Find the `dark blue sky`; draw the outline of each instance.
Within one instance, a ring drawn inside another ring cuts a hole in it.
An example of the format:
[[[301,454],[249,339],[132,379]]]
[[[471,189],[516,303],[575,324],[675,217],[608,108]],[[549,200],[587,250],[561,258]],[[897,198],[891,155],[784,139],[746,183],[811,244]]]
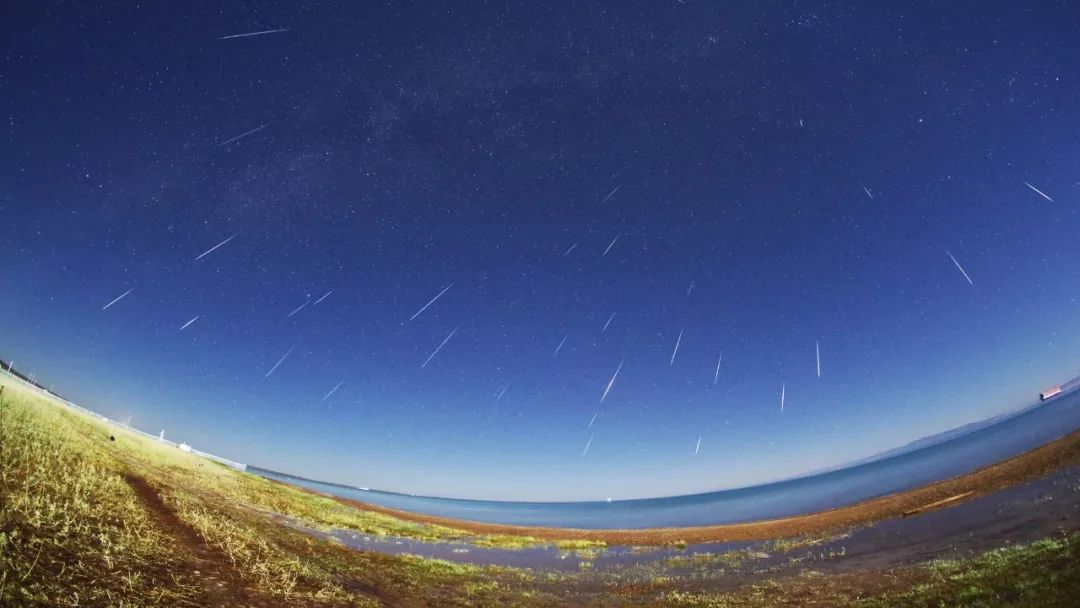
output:
[[[463,4],[427,3],[169,3],[17,2],[7,8],[0,38],[0,98],[8,137],[0,152],[1,354],[83,405],[231,458],[297,474],[369,487],[441,495],[552,500],[673,494],[761,482],[855,459],[940,430],[1025,405],[1040,388],[1080,373],[1080,5],[1058,3],[715,3],[673,2]],[[411,322],[412,314],[451,283],[445,294]],[[600,396],[621,362],[622,370],[602,405]],[[239,38],[221,37],[281,28],[289,31]],[[421,365],[456,327],[456,333],[426,366]],[[816,375],[815,341],[820,341],[822,377]]]

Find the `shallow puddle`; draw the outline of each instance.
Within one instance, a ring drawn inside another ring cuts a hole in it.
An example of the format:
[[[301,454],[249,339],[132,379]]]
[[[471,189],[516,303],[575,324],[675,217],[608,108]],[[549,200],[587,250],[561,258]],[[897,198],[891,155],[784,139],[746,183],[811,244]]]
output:
[[[1008,544],[1031,541],[1080,527],[1080,467],[1061,471],[1036,482],[1020,485],[954,506],[904,518],[892,519],[814,544],[754,542],[696,544],[682,549],[671,547],[614,547],[586,552],[564,551],[551,544],[519,549],[481,547],[465,541],[435,542],[367,534],[341,529],[327,531],[312,529],[295,520],[285,520],[286,525],[320,538],[334,539],[353,549],[396,555],[406,554],[483,566],[490,565],[571,572],[587,567],[595,569],[630,569],[677,557],[698,559],[697,568],[707,567],[711,562],[701,557],[740,553],[737,559],[715,561],[715,565],[731,569],[760,571],[778,569],[793,563],[805,569],[810,561],[816,570],[840,571],[862,568],[884,568],[937,558],[956,558]],[[670,563],[670,573],[694,570],[693,560],[676,560]]]

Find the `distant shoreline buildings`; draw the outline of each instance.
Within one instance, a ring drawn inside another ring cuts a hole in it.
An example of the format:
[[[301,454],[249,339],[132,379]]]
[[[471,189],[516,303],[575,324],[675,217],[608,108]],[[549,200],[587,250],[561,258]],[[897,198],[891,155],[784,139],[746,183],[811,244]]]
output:
[[[83,413],[108,424],[123,428],[151,440],[175,447],[185,452],[194,454],[233,468],[243,471],[247,470],[247,464],[234,461],[212,454],[195,449],[183,442],[177,443],[164,438],[164,430],[157,436],[151,434],[136,428],[127,423],[114,420],[72,402],[50,390],[35,381],[33,375],[27,376],[14,369],[11,362],[6,362],[6,369],[4,365],[4,361],[0,360],[0,374],[5,375],[33,390],[40,392],[55,402]]]
[[[1041,401],[1045,401],[1049,399],[1062,393],[1062,389],[1060,385],[1045,389],[1043,392],[1042,391],[1039,395]]]

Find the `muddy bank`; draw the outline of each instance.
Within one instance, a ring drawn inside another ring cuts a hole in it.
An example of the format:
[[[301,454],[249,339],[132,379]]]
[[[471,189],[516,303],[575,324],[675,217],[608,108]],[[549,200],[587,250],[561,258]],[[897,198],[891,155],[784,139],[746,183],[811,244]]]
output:
[[[382,507],[350,499],[326,495],[342,504],[364,510],[386,514],[404,520],[445,526],[480,534],[511,534],[550,540],[580,540],[601,541],[611,545],[634,545],[638,546],[760,540],[831,532],[866,525],[920,511],[933,503],[963,496],[946,504],[952,505],[976,499],[996,491],[1043,477],[1062,468],[1080,465],[1080,429],[1060,439],[1015,457],[969,473],[914,489],[869,500],[840,508],[780,519],[712,526],[644,529],[585,529],[520,526],[479,522],[426,515]]]

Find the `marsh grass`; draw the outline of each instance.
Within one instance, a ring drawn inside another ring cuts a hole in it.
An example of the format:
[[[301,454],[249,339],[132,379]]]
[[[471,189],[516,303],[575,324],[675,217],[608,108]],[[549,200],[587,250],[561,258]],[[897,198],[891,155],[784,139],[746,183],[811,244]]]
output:
[[[1080,532],[990,551],[970,559],[929,562],[918,566],[857,576],[850,574],[830,576],[811,571],[790,580],[767,580],[730,593],[712,593],[701,591],[675,589],[663,592],[661,605],[691,608],[714,608],[786,606],[834,606],[872,608],[945,608],[1065,608],[1080,605]]]
[[[555,542],[505,535],[472,536],[463,530],[401,521],[386,515],[361,511],[319,496],[232,469],[89,418],[21,388],[6,387],[0,411],[0,606],[208,606],[206,580],[194,570],[205,565],[158,520],[129,482],[133,475],[144,481],[167,511],[219,559],[218,581],[242,582],[244,598],[269,598],[269,602],[236,602],[264,606],[446,606],[450,607],[673,606],[724,608],[731,606],[983,606],[1070,606],[1080,594],[1080,533],[991,551],[971,559],[935,562],[891,571],[824,575],[805,569],[802,574],[769,575],[763,580],[737,578],[758,556],[751,552],[677,556],[655,563],[612,570],[595,568],[588,559],[603,548],[589,542]],[[279,524],[279,513],[314,527],[351,529],[362,533],[434,541],[452,540],[505,548],[553,544],[557,550],[579,553],[585,561],[582,570],[569,573],[470,565],[413,556],[394,556],[355,551]],[[807,537],[768,545],[772,552],[811,549],[832,538]]]
[[[345,528],[382,536],[398,536],[430,541],[475,540],[487,546],[532,547],[536,539],[497,535],[474,537],[462,530],[402,521],[382,514],[359,511],[331,500],[223,466],[69,410],[21,387],[6,386],[0,404],[0,488],[4,499],[0,509],[0,606],[122,605],[127,606],[205,606],[205,573],[194,573],[199,564],[165,531],[161,530],[124,476],[135,475],[146,480],[170,512],[219,553],[243,580],[244,587],[275,600],[268,605],[323,605],[382,606],[381,595],[435,595],[452,606],[449,597],[469,597],[468,605],[514,605],[503,601],[512,593],[501,580],[521,582],[531,577],[502,568],[482,568],[415,557],[394,557],[360,553],[289,530],[272,519],[279,513],[314,527]],[[344,572],[365,583],[359,587],[342,577]]]
[[[168,492],[164,499],[182,520],[190,524],[208,542],[222,551],[238,569],[254,579],[255,586],[262,591],[277,596],[288,597],[296,594],[298,584],[303,579],[314,581],[322,578],[308,568],[295,556],[287,554],[253,527],[222,512],[206,508],[195,498]],[[319,598],[339,597],[338,589],[332,584],[316,585],[313,595]]]
[[[45,402],[40,397],[6,387],[0,407],[2,457],[0,464],[0,489],[4,498],[0,520],[0,605],[37,606],[123,605],[128,606],[195,606],[205,604],[205,573],[195,574],[193,568],[202,567],[169,531],[163,530],[123,476],[133,471],[177,484],[159,493],[180,521],[194,529],[209,546],[218,548],[230,560],[241,580],[239,592],[247,596],[248,587],[292,605],[330,600],[351,605],[380,605],[367,598],[347,593],[326,574],[279,549],[271,534],[263,534],[242,517],[232,517],[222,499],[238,472],[191,455]],[[206,493],[186,494],[183,487],[202,488]],[[213,576],[215,582],[229,577]]]
[[[992,550],[971,559],[961,560],[941,560],[929,563],[925,568],[929,575],[929,580],[904,593],[876,602],[874,606],[898,606],[949,605],[994,608],[1012,606],[1080,606],[1080,534],[1074,533],[1029,543]]]

